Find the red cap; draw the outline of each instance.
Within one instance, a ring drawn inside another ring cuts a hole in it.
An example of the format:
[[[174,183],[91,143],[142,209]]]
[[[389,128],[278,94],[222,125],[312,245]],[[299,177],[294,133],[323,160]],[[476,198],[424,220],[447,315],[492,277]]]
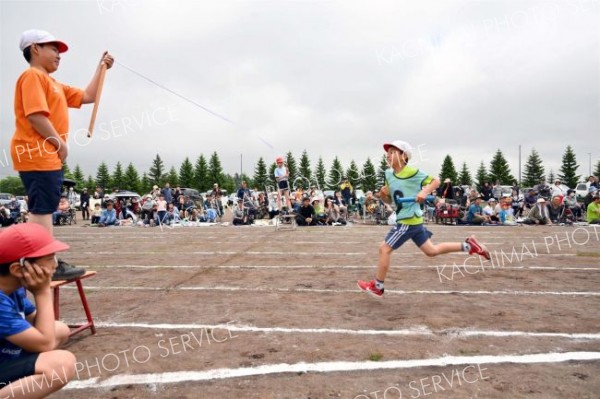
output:
[[[284,162],[284,158],[282,157],[277,157],[276,159],[276,163],[281,163],[279,162],[283,163]]]
[[[34,223],[24,223],[15,225],[0,231],[0,264],[4,264],[16,261],[23,257],[28,258],[36,258],[52,254],[56,252],[67,250],[69,246],[62,242],[55,240],[47,230],[41,225]]]

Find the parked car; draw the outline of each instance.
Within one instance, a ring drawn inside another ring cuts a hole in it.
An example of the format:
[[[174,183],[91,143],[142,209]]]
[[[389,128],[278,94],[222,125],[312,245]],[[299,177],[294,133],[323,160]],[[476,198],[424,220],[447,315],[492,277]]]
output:
[[[10,203],[10,199],[12,195],[13,194],[7,193],[0,193],[0,205],[5,205],[9,203]]]
[[[334,193],[334,190],[325,190],[323,193],[325,197],[333,197]]]
[[[575,189],[577,201],[583,201],[584,197],[588,194],[588,187],[586,183],[578,183]]]

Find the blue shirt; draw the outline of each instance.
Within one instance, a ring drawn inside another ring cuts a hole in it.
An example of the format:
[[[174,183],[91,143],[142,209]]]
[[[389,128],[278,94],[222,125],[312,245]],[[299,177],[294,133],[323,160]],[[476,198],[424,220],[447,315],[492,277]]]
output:
[[[5,360],[18,358],[21,354],[23,349],[9,342],[4,338],[23,332],[33,326],[24,318],[36,310],[34,305],[27,299],[24,287],[19,289],[7,296],[4,292],[0,291],[0,359]]]
[[[104,209],[101,214],[99,223],[107,225],[114,224],[115,224],[116,220],[116,210],[113,208],[112,210]]]
[[[476,213],[482,214],[482,210],[481,206],[477,205],[474,203],[470,205],[467,217],[467,221],[470,222],[472,222],[474,217]]]

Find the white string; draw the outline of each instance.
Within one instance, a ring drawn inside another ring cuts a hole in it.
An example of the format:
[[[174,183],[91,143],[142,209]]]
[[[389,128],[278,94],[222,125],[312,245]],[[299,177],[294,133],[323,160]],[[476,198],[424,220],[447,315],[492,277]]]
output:
[[[167,91],[185,100],[194,105],[215,116],[225,121],[233,124],[234,122],[227,118],[217,113],[198,103],[193,100],[186,97],[147,77],[131,68],[115,60],[114,62],[119,65],[142,78]]]

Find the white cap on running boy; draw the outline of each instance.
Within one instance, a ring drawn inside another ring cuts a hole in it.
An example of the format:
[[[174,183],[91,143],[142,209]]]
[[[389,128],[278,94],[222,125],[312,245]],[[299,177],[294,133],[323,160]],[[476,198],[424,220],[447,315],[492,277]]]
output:
[[[400,140],[396,140],[390,143],[385,143],[383,146],[385,151],[387,152],[389,147],[394,147],[402,151],[406,156],[408,160],[410,160],[412,156],[413,147],[408,143],[404,141]]]

